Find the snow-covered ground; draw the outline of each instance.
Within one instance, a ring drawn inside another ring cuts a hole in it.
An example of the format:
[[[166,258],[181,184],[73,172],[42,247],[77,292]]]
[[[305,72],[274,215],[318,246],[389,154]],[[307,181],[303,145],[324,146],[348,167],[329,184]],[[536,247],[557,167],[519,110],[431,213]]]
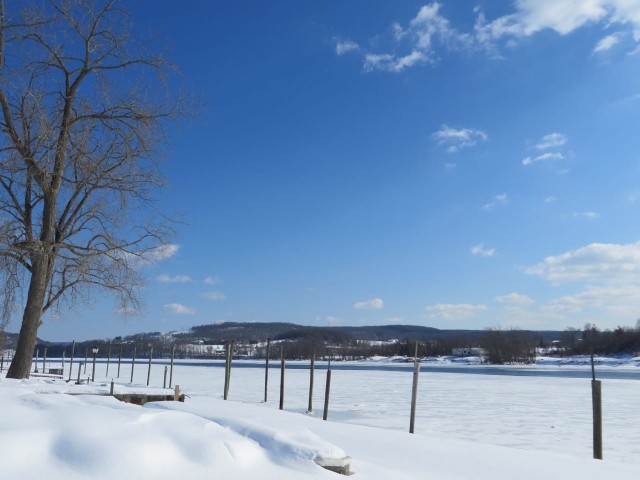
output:
[[[185,362],[176,362],[173,379],[188,396],[185,403],[159,402],[140,407],[121,403],[112,398],[93,395],[62,395],[58,392],[81,393],[106,392],[115,367],[111,364],[109,378],[105,378],[105,364],[97,364],[97,384],[80,386],[58,380],[33,378],[27,381],[0,380],[0,455],[2,478],[96,479],[233,478],[339,478],[314,464],[313,458],[351,456],[354,478],[381,479],[537,479],[541,478],[622,479],[640,478],[640,418],[637,414],[640,380],[603,380],[604,461],[591,460],[591,396],[589,379],[484,375],[430,371],[428,362],[420,374],[415,436],[408,433],[412,373],[405,370],[333,370],[329,422],[321,421],[326,370],[316,369],[313,414],[307,414],[309,370],[290,368],[286,370],[284,412],[278,410],[280,369],[270,368],[268,402],[264,404],[264,369],[243,367],[234,361],[229,402],[221,400],[225,374],[219,362],[206,362],[210,366],[192,366]],[[136,364],[133,386],[129,386],[130,364],[123,363],[115,392],[146,384],[146,364]],[[152,365],[151,387],[162,387],[164,364]],[[577,359],[572,368],[589,368]],[[621,368],[635,368],[632,360]],[[548,364],[544,368],[566,368]]]

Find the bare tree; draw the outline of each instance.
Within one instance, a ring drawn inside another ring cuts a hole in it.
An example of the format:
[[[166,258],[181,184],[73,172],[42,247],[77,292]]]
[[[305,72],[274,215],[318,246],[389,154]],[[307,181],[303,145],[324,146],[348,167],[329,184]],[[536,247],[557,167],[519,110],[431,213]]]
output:
[[[162,179],[154,157],[165,139],[162,122],[176,113],[181,103],[170,95],[163,76],[168,66],[161,58],[145,53],[144,46],[129,35],[129,17],[116,0],[53,0],[9,3],[11,7],[23,6],[23,10],[8,13],[0,0],[0,269],[3,319],[7,320],[18,304],[24,308],[16,353],[7,376],[11,378],[28,378],[37,334],[44,313],[66,301],[90,300],[96,288],[114,292],[121,310],[138,309],[139,269],[149,256],[163,255],[170,224],[150,208]]]

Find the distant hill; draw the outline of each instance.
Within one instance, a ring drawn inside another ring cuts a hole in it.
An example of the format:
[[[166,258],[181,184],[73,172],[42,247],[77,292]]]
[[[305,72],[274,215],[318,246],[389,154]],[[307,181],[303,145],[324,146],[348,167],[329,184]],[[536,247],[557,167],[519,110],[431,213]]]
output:
[[[486,330],[443,330],[431,327],[415,325],[351,326],[308,326],[282,322],[259,323],[255,322],[225,322],[213,324],[195,326],[184,332],[149,332],[111,339],[114,345],[125,344],[125,351],[138,344],[140,353],[152,343],[157,353],[170,351],[170,345],[191,344],[215,345],[230,341],[247,344],[254,344],[264,342],[269,338],[274,341],[285,340],[310,344],[345,345],[353,345],[363,341],[368,342],[385,341],[438,343],[444,351],[449,351],[452,346],[466,346],[479,345]],[[560,338],[561,331],[523,331],[538,343],[549,343]],[[63,350],[69,351],[71,341],[63,342],[50,342],[39,339],[38,346],[42,351],[46,346],[50,355],[61,355]],[[76,352],[81,354],[94,345],[100,347],[100,356],[106,353],[110,340],[96,339],[76,343]],[[17,340],[17,334],[5,333],[5,348],[13,348]]]

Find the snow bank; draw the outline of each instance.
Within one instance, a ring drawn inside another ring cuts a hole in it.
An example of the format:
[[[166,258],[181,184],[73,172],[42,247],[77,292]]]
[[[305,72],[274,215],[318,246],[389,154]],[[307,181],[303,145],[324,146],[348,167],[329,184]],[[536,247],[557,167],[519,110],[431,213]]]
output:
[[[640,465],[622,464],[483,444],[481,440],[472,442],[334,422],[324,422],[312,416],[278,410],[267,404],[251,404],[221,400],[210,395],[194,395],[184,403],[165,402],[151,403],[142,407],[121,403],[113,398],[95,395],[68,395],[57,392],[74,391],[79,386],[48,380],[17,381],[2,379],[0,383],[0,460],[2,464],[2,478],[31,479],[164,479],[187,478],[281,479],[336,478],[336,474],[318,467],[313,460],[319,457],[351,456],[354,479],[386,479],[489,480],[517,478],[523,480],[580,478],[584,480],[610,478],[619,480],[636,479],[640,474]],[[81,387],[89,394],[105,387]],[[119,385],[120,391],[129,389],[124,385]]]

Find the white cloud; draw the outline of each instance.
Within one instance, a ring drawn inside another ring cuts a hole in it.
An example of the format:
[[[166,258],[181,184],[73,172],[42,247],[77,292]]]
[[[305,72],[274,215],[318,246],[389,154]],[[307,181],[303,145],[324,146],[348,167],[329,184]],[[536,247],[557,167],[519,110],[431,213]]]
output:
[[[373,309],[377,310],[383,308],[384,304],[383,300],[380,298],[374,298],[372,299],[355,303],[354,306],[355,309]]]
[[[196,309],[177,303],[172,303],[170,304],[166,304],[163,306],[164,310],[172,313],[179,314],[183,314],[192,315],[196,313]]]
[[[564,159],[564,154],[557,152],[547,152],[542,154],[535,157],[527,157],[521,161],[525,167],[534,163],[547,161],[554,160],[560,160]]]
[[[526,306],[531,305],[535,303],[531,298],[526,295],[514,292],[501,296],[497,296],[494,300],[499,303],[504,304],[516,306]]]
[[[593,52],[596,53],[607,51],[619,42],[619,37],[616,33],[611,35],[608,35],[601,39],[594,48]]]
[[[350,40],[343,40],[336,38],[334,38],[336,54],[340,56],[350,52],[355,52],[361,49],[357,43]]]
[[[210,292],[206,292],[201,294],[202,297],[211,300],[217,301],[224,300],[227,298],[225,293],[218,291],[212,291]]]
[[[495,248],[486,248],[484,247],[484,243],[481,243],[471,248],[471,253],[475,255],[479,255],[483,257],[493,257],[496,251]]]
[[[437,140],[438,144],[447,146],[447,151],[450,153],[454,153],[464,148],[476,145],[478,141],[488,141],[488,136],[485,131],[468,128],[464,128],[456,129],[443,124],[440,129],[431,135]]]
[[[501,194],[495,195],[492,201],[485,204],[484,204],[482,208],[487,211],[492,211],[496,206],[506,204],[508,200],[508,196],[506,192]]]
[[[161,282],[168,283],[182,283],[191,282],[192,280],[190,276],[186,275],[178,274],[172,277],[167,274],[163,273],[157,277],[157,280]]]
[[[513,12],[488,21],[482,10],[476,7],[476,21],[472,31],[467,33],[456,30],[441,13],[441,5],[436,1],[421,7],[415,17],[404,27],[398,22],[392,23],[391,28],[393,45],[386,52],[368,52],[355,42],[348,40],[335,40],[336,53],[340,55],[350,52],[360,52],[363,57],[365,71],[378,70],[397,73],[415,65],[434,64],[439,60],[438,49],[456,51],[460,50],[483,51],[495,58],[503,58],[498,49],[503,45],[512,50],[521,38],[532,36],[544,30],[552,30],[562,35],[566,35],[580,28],[593,25],[603,28],[618,28],[617,32],[603,37],[594,48],[594,52],[602,52],[616,44],[622,35],[630,35],[638,46],[628,53],[633,54],[640,52],[640,3],[636,0],[515,0]]]
[[[548,256],[544,261],[525,269],[527,274],[540,276],[555,283],[572,281],[617,283],[640,282],[640,241],[632,244],[613,244],[593,243],[581,248],[555,256]]]
[[[536,145],[536,149],[545,150],[551,148],[555,148],[563,146],[567,143],[567,136],[561,133],[555,132],[543,136],[540,140]]]
[[[552,203],[556,201],[558,199],[554,196],[549,196],[544,199],[545,203]]]
[[[504,37],[517,38],[530,36],[547,29],[553,30],[562,35],[566,35],[583,26],[600,23],[605,27],[617,24],[624,26],[629,25],[633,31],[633,36],[636,41],[640,40],[640,2],[627,0],[518,0],[515,4],[516,9],[515,13],[509,14],[487,23],[483,16],[479,16],[476,26],[476,37],[480,43],[490,45]]]
[[[213,277],[209,276],[204,279],[204,283],[208,285],[217,285],[223,282],[217,277]]]
[[[455,169],[457,165],[455,163],[447,162],[444,164],[445,170],[450,171],[454,170]]]
[[[430,63],[435,63],[436,59],[435,50],[437,44],[452,49],[463,48],[472,44],[472,36],[458,32],[450,26],[450,22],[439,13],[441,5],[435,2],[430,4],[422,6],[416,15],[405,28],[399,22],[394,22],[391,28],[396,46],[393,53],[387,53],[363,52],[364,64],[364,71],[372,71],[376,70],[397,73],[414,66]],[[405,53],[396,54],[396,50]],[[348,51],[355,51],[354,47]]]
[[[471,317],[477,313],[482,312],[487,310],[487,306],[480,304],[475,305],[473,304],[436,304],[425,307],[425,309],[428,313],[426,318],[431,319],[440,319],[449,321],[456,320],[466,319]]]

